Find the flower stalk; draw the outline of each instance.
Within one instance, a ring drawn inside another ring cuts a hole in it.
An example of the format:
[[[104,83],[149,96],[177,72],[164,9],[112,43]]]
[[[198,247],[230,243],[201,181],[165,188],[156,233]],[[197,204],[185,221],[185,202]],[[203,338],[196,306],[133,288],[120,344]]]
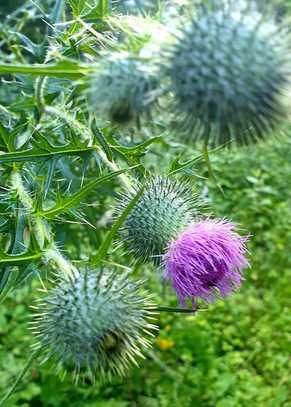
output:
[[[34,213],[33,201],[29,193],[25,188],[21,174],[18,170],[14,170],[11,175],[11,189],[15,191],[24,209],[30,220],[31,228],[33,233],[42,252],[42,261],[46,264],[50,263],[52,266],[65,275],[72,277],[76,269],[69,260],[66,259],[60,252],[57,245],[54,241],[53,236],[49,226],[46,221]]]

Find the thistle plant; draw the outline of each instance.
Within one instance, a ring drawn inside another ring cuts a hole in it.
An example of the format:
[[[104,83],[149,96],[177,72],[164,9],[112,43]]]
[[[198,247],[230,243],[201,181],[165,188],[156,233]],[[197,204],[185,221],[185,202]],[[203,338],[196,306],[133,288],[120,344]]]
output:
[[[158,264],[163,263],[164,273],[164,278],[171,281],[182,306],[186,307],[186,299],[190,298],[194,306],[199,298],[207,302],[213,301],[219,293],[222,297],[228,296],[235,288],[240,286],[242,279],[242,271],[249,266],[246,256],[247,251],[245,244],[248,238],[239,235],[235,230],[235,224],[219,219],[201,219],[201,205],[196,197],[192,194],[187,185],[180,184],[159,177],[151,180],[145,188],[145,192],[127,218],[120,232],[120,239],[133,254],[137,260],[147,261],[152,260]],[[121,197],[122,206],[127,204],[129,197]]]
[[[232,139],[238,144],[248,144],[263,138],[278,129],[286,117],[286,96],[290,83],[290,58],[289,33],[284,25],[278,27],[272,15],[260,14],[252,1],[240,2],[229,0],[203,2],[196,8],[189,22],[176,33],[176,41],[166,47],[166,57],[162,62],[162,73],[169,77],[169,88],[172,93],[171,108],[175,115],[174,122],[184,135],[184,140],[190,143],[200,140],[206,144],[217,145],[228,144]]]
[[[38,7],[29,0],[8,17],[1,30],[5,34],[0,42],[0,73],[3,77],[0,89],[0,300],[4,301],[13,291],[34,279],[29,288],[39,301],[32,323],[38,341],[32,338],[34,363],[51,363],[57,370],[72,373],[76,383],[79,376],[89,377],[98,382],[128,374],[141,356],[156,358],[148,349],[155,331],[152,319],[156,312],[198,312],[200,303],[226,297],[239,288],[249,265],[246,246],[248,238],[233,222],[214,217],[205,207],[203,195],[213,202],[203,170],[203,156],[193,149],[194,140],[221,146],[233,139],[239,144],[246,144],[266,137],[283,124],[286,116],[285,93],[289,85],[289,35],[282,23],[279,27],[270,14],[263,15],[251,2],[239,7],[232,1],[199,2],[189,17],[183,8],[183,21],[171,21],[170,15],[178,19],[179,12],[161,16],[162,38],[157,39],[159,29],[152,34],[142,35],[132,28],[135,21],[146,25],[149,17],[134,17],[128,25],[125,16],[116,15],[107,1],[57,1],[52,12],[50,0]],[[161,288],[144,279],[144,274],[159,276],[169,283],[163,297]],[[178,140],[178,132],[170,127],[173,115],[178,128],[185,137]],[[46,292],[42,298],[35,289],[38,285]],[[17,381],[3,400],[7,400],[17,386]],[[172,35],[173,27],[185,25]],[[20,26],[24,31],[15,35]],[[43,21],[49,23],[44,31]]]

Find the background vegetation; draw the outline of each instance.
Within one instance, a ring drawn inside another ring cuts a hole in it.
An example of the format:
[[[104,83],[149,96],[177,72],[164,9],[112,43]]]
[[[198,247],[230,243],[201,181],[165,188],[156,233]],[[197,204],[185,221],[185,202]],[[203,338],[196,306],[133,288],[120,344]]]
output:
[[[7,406],[47,406],[118,407],[137,406],[164,407],[173,406],[232,407],[249,406],[268,407],[287,406],[291,404],[290,383],[290,345],[291,327],[290,308],[291,290],[290,286],[291,266],[291,192],[290,188],[291,154],[290,130],[288,136],[249,148],[221,150],[211,154],[211,162],[217,179],[223,190],[223,194],[212,179],[208,179],[207,166],[197,150],[186,148],[179,143],[175,133],[157,140],[146,149],[134,149],[127,155],[129,163],[141,162],[146,170],[163,172],[177,164],[173,159],[175,153],[183,162],[196,156],[201,157],[183,171],[182,176],[190,179],[203,193],[215,215],[234,220],[252,235],[249,247],[252,267],[246,274],[246,280],[240,291],[230,298],[194,315],[186,316],[162,314],[159,321],[160,331],[153,348],[141,364],[141,368],[130,372],[128,378],[104,385],[85,383],[74,386],[69,378],[61,381],[48,366],[33,365]],[[30,319],[29,306],[35,297],[35,290],[39,283],[37,279],[31,279],[9,294],[1,305],[0,318],[0,393],[5,391],[27,361],[31,341],[27,323]],[[116,180],[97,190],[93,190],[77,215],[73,212],[59,218],[56,224],[56,240],[63,244],[66,252],[73,258],[86,259],[91,252],[96,252],[108,226],[107,219],[102,216],[113,201],[118,190]],[[14,33],[22,21],[11,24],[3,19],[0,31],[0,58],[10,62],[43,62],[42,48],[37,32],[52,34],[43,25],[41,15],[30,15],[33,25],[23,21],[26,28],[21,35]],[[25,123],[27,132],[38,118],[35,110],[36,102],[32,76],[18,75],[14,81],[7,74],[2,81],[11,81],[9,91],[0,84],[0,114],[4,124],[13,120]],[[54,79],[47,82],[47,102],[65,110],[81,121],[87,121],[74,98],[75,89],[68,80]],[[56,33],[57,52],[75,57],[86,51],[95,52],[91,37],[77,45],[80,26]],[[148,276],[150,290],[155,293],[157,302],[176,305],[176,299],[171,290],[162,286],[159,275],[149,265],[134,269],[134,274]],[[70,191],[77,191],[84,161],[65,158],[57,168],[51,187],[55,186],[60,178],[67,176],[71,179]],[[56,139],[69,131],[59,118],[45,117],[43,121],[44,132],[54,132]],[[131,260],[117,249],[110,258],[125,265]],[[36,174],[35,164],[27,163],[23,169],[30,181]],[[17,2],[1,3],[1,16],[16,8]],[[96,178],[96,163],[86,167],[86,181]],[[46,178],[49,165],[37,170],[38,182]],[[128,148],[135,147],[130,134],[120,141]],[[155,126],[153,132],[165,132],[158,118],[154,118]],[[55,5],[54,0],[42,3],[48,13]],[[30,10],[37,14],[39,10],[28,2]],[[27,142],[23,132],[19,144]],[[148,135],[141,133],[139,143]],[[5,167],[1,174],[5,178]],[[10,50],[7,43],[12,43]]]

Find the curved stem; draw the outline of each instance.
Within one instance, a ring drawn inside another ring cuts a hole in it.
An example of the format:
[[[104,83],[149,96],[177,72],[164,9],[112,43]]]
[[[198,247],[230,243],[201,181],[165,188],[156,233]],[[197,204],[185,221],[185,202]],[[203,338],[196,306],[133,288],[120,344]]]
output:
[[[208,147],[208,138],[204,145],[203,149],[203,153],[204,157],[207,167],[210,178],[212,178],[215,184],[223,195],[224,195],[224,192],[221,186],[218,182],[214,173],[209,156]]]
[[[192,314],[197,312],[198,311],[203,309],[198,308],[198,307],[194,309],[179,308],[169,307],[158,307],[150,310],[155,311],[164,312],[181,313]],[[204,307],[203,310],[205,310]]]
[[[38,108],[39,118],[39,120],[45,110],[45,103],[44,94],[44,90],[48,77],[44,76],[42,77],[38,77],[35,82],[35,95],[37,107]]]
[[[60,252],[53,238],[50,228],[44,219],[33,213],[33,201],[29,193],[24,186],[20,171],[14,170],[11,175],[11,188],[14,189],[18,196],[20,201],[31,219],[31,228],[33,229],[42,253],[41,257],[44,263],[46,264],[50,262],[59,270],[69,277],[73,277],[76,269],[70,261],[64,258],[64,257]],[[45,243],[49,242],[49,247],[45,247]]]
[[[49,249],[44,251],[43,256],[44,261],[47,263],[52,263],[55,269],[63,271],[66,276],[73,278],[77,272],[77,270],[70,261],[63,256],[56,246],[54,242]]]

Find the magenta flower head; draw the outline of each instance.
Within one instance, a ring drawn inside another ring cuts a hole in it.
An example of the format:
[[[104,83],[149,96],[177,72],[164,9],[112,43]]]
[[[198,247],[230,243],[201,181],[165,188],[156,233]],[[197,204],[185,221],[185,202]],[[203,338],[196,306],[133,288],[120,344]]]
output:
[[[196,299],[200,298],[208,302],[212,301],[219,296],[225,297],[241,284],[243,269],[249,266],[246,256],[247,250],[245,244],[249,237],[241,237],[235,230],[235,225],[224,220],[218,220],[206,219],[197,223],[193,223],[187,228],[179,234],[178,238],[170,243],[164,256],[165,272],[164,277],[171,281],[179,299],[181,306],[187,306],[185,301],[188,297],[192,302],[194,308],[195,307]]]

